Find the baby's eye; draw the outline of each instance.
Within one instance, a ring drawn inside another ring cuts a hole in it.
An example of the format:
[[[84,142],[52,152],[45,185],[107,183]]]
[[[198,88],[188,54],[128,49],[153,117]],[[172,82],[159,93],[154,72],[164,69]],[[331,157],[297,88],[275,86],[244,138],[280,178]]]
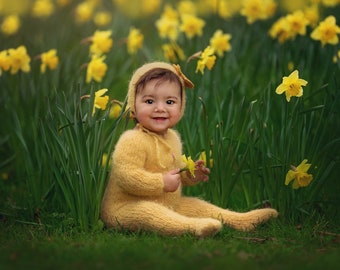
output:
[[[145,103],[150,104],[154,103],[153,102],[153,100],[152,99],[149,99],[145,100]]]
[[[171,105],[175,103],[175,101],[173,100],[168,100],[165,102],[169,105]]]

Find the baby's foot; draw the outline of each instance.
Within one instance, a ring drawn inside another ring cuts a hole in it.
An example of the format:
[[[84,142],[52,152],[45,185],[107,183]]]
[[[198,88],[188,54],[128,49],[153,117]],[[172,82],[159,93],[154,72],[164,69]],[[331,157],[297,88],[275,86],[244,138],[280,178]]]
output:
[[[201,218],[195,225],[194,234],[199,237],[205,237],[213,235],[220,231],[222,227],[222,223],[219,220],[210,218]]]
[[[275,218],[278,216],[278,212],[274,209],[269,208],[265,208],[263,209],[258,209],[254,210],[244,213],[236,213],[228,212],[228,214],[224,215],[223,220],[223,222],[227,225],[232,227],[238,230],[245,231],[249,231],[255,229],[257,225],[258,225],[268,220],[273,217]]]

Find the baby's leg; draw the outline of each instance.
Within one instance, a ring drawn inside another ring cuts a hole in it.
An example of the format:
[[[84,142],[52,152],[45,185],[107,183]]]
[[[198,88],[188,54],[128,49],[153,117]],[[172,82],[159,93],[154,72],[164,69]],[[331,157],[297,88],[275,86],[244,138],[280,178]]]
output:
[[[257,225],[261,223],[266,221],[272,217],[277,217],[278,215],[277,210],[269,208],[258,209],[243,213],[236,212],[221,208],[214,205],[203,200],[197,198],[187,197],[183,197],[178,201],[178,205],[173,209],[180,214],[187,216],[194,217],[207,217],[221,220],[225,224],[238,230],[246,231],[254,229]]]
[[[171,235],[175,236],[184,234],[188,232],[200,237],[212,235],[216,233],[221,229],[222,225],[220,221],[212,218],[205,218],[187,217],[175,212],[172,210],[160,204],[148,201],[141,201],[139,202],[131,202],[126,204],[113,213],[103,213],[102,217],[105,224],[110,227],[125,228],[135,231],[140,229],[152,232],[157,232],[166,235]]]

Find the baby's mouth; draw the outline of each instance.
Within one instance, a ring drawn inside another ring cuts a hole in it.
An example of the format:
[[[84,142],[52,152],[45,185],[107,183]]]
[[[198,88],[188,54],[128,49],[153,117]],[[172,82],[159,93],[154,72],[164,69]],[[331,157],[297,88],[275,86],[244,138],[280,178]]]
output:
[[[153,119],[157,121],[161,121],[166,120],[166,117],[154,117]]]

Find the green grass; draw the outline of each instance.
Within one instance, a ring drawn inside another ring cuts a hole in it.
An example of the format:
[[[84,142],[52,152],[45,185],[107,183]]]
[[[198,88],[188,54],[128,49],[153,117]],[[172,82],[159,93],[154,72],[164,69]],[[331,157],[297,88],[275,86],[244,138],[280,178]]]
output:
[[[76,228],[68,227],[61,229],[56,226],[50,227],[17,223],[3,219],[0,223],[0,236],[1,240],[0,249],[0,264],[2,269],[165,269],[337,269],[340,253],[340,236],[339,228],[331,225],[322,220],[295,225],[282,224],[278,221],[273,221],[260,227],[252,232],[240,232],[227,228],[213,237],[202,239],[198,239],[190,235],[179,237],[164,237],[154,234],[119,232],[107,229],[94,231],[90,233],[79,232]]]

